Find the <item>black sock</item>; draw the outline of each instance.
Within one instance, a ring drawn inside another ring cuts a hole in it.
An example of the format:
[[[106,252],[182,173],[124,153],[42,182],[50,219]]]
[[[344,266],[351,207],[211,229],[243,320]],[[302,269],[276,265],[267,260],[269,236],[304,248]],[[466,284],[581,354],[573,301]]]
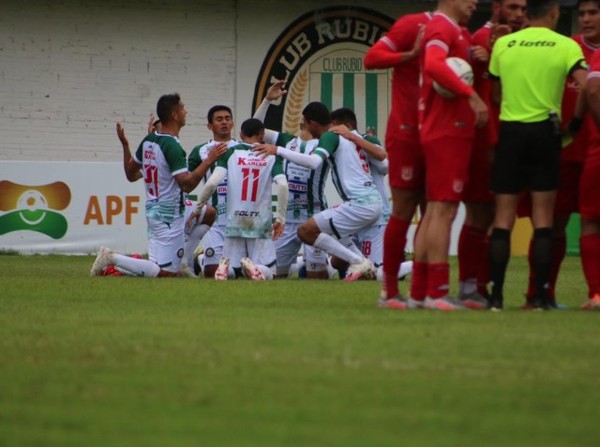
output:
[[[492,282],[492,300],[495,301],[497,300],[502,301],[503,297],[503,286],[504,284],[506,271],[510,255],[510,231],[505,229],[494,228],[490,238],[490,278]]]

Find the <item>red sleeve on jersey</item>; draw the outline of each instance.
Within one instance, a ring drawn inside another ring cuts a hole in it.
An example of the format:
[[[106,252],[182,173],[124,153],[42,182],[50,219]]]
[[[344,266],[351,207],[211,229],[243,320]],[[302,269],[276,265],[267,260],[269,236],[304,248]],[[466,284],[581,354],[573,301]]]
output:
[[[435,81],[443,87],[460,96],[471,96],[473,92],[473,88],[462,81],[447,65],[445,61],[447,53],[442,47],[435,45],[429,45],[426,49],[424,68],[425,72]]]
[[[381,40],[376,42],[374,46],[369,49],[365,56],[364,60],[365,68],[368,69],[374,69],[389,68],[400,64],[402,53],[394,50],[384,41]]]

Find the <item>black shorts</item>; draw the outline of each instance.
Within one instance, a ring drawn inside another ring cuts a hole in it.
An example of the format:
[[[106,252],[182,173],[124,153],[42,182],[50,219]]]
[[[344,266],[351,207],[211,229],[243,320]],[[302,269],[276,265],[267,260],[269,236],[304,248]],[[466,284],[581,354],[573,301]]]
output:
[[[500,122],[499,137],[492,166],[491,189],[495,194],[517,194],[525,190],[538,191],[548,191],[557,190],[559,183],[559,166],[561,146],[561,136],[557,134],[550,120],[534,123]]]

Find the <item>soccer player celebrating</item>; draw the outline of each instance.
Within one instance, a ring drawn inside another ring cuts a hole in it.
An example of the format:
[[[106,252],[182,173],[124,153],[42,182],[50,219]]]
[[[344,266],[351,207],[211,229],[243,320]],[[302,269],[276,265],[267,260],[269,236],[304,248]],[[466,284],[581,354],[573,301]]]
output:
[[[314,170],[289,161],[284,159],[284,170],[287,177],[289,190],[288,197],[288,206],[285,229],[281,237],[275,241],[275,245],[277,260],[277,277],[288,277],[291,265],[296,261],[302,242],[297,235],[298,227],[315,214],[327,208],[327,204],[324,192],[325,180],[328,174],[329,168],[328,164],[323,164]],[[265,130],[264,143],[285,147],[292,151],[296,151],[302,154],[311,154],[317,146],[318,141],[302,123],[299,137],[293,135],[268,129]],[[310,279],[328,279],[329,277],[326,252],[304,244],[303,257],[306,267],[306,277]],[[274,83],[268,90],[265,98],[255,113],[253,117],[264,121],[269,105],[287,92],[284,88],[286,81],[281,80]]]
[[[561,146],[560,109],[565,80],[569,74],[581,85],[585,85],[586,74],[584,57],[580,47],[576,42],[553,31],[557,24],[560,13],[560,6],[558,0],[530,0],[527,5],[530,27],[499,39],[495,43],[490,64],[490,74],[495,81],[495,96],[501,100],[499,139],[492,168],[492,189],[496,194],[496,209],[490,243],[490,274],[492,282],[491,309],[502,309],[505,274],[510,255],[510,232],[514,224],[519,196],[522,191],[531,190],[533,235],[532,254],[535,269],[535,290],[533,300],[534,308],[551,309],[547,294],[552,254],[552,234],[554,207],[559,179],[559,162]]]
[[[254,280],[272,279],[276,263],[275,252],[272,240],[280,237],[284,228],[287,205],[288,186],[280,158],[274,156],[260,157],[252,151],[253,145],[262,142],[264,134],[264,127],[262,121],[252,118],[242,122],[240,136],[243,143],[230,147],[225,155],[219,159],[213,173],[207,181],[199,198],[198,211],[206,203],[222,181],[228,176],[225,237],[223,256],[215,273],[215,279],[225,281],[228,277],[229,265],[233,267],[237,276],[241,273]],[[276,219],[273,225],[271,178],[277,187],[278,206]]]
[[[405,15],[397,20],[392,27],[365,55],[364,61],[366,69],[384,69],[393,67],[392,90],[392,104],[386,130],[385,143],[389,161],[389,180],[392,198],[392,210],[384,233],[383,246],[383,273],[380,306],[401,309],[407,308],[407,303],[400,295],[398,287],[398,271],[403,260],[408,230],[418,205],[423,200],[424,178],[424,165],[422,149],[419,141],[417,108],[420,76],[419,55],[424,26],[433,17],[430,12]]]
[[[192,170],[209,159],[213,161],[204,178],[205,182],[214,170],[214,161],[213,153],[223,154],[227,148],[239,143],[232,136],[232,130],[234,125],[231,108],[223,105],[215,105],[209,109],[207,116],[207,127],[213,134],[213,138],[206,143],[197,146],[193,148],[188,159],[188,168]],[[220,260],[223,256],[224,235],[226,220],[225,212],[226,208],[227,186],[226,176],[218,186],[211,199],[211,204],[216,210],[216,222],[206,234],[203,240],[204,255],[202,266],[205,278],[213,278]],[[234,276],[234,270],[230,270],[230,277]],[[186,222],[190,214],[186,214]]]
[[[336,134],[328,131],[331,120],[327,107],[319,102],[311,102],[303,110],[303,124],[315,137],[319,137],[318,147],[309,155],[298,153],[285,148],[272,145],[259,145],[254,150],[263,155],[277,154],[290,161],[312,169],[317,169],[328,159],[333,167],[333,182],[339,195],[345,201],[341,205],[322,211],[298,227],[298,237],[305,243],[346,261],[350,264],[346,281],[353,281],[365,276],[372,276],[376,273],[372,264],[353,243],[351,236],[376,221],[382,210],[381,197],[373,183],[365,153],[358,149],[355,144]]]
[[[411,306],[448,311],[464,309],[459,301],[449,297],[449,268],[448,257],[451,229],[466,180],[475,130],[487,122],[488,108],[473,88],[463,82],[446,64],[446,57],[457,57],[469,62],[471,53],[470,36],[461,25],[467,23],[475,9],[477,0],[444,0],[438,2],[438,9],[425,29],[422,62],[423,83],[420,93],[420,135],[425,157],[427,206],[415,239],[415,260],[410,292]],[[445,98],[434,89],[434,81],[454,94],[454,98]]]
[[[199,183],[207,168],[207,164],[202,164],[190,172],[187,167],[186,154],[178,139],[181,128],[185,125],[187,110],[178,93],[160,96],[157,106],[157,114],[161,122],[161,131],[149,134],[141,142],[134,156],[128,160],[126,167],[126,176],[131,181],[136,181],[140,168],[145,182],[146,200],[146,214],[149,238],[149,260],[131,258],[117,253],[105,247],[101,247],[91,270],[92,277],[98,275],[110,264],[135,276],[160,277],[180,276],[179,269],[184,250],[184,194],[193,190]]]
[[[492,100],[492,82],[489,78],[489,60],[480,61],[476,60],[473,62],[474,88],[489,108],[489,118],[487,124],[476,131],[469,167],[468,177],[463,196],[466,212],[465,219],[458,242],[459,290],[458,297],[466,307],[477,310],[487,308],[487,285],[489,281],[489,264],[488,260],[489,246],[488,234],[494,217],[494,198],[489,188],[492,154],[496,143],[499,123],[499,108]],[[525,21],[526,0],[495,0],[492,5],[492,19],[472,35],[472,44],[486,49],[490,53],[494,42],[498,37],[521,29]]]

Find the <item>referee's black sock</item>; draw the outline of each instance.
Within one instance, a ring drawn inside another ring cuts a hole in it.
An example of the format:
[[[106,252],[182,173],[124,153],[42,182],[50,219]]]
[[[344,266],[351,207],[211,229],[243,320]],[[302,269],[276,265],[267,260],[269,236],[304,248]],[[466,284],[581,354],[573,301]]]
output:
[[[502,307],[503,297],[503,288],[506,271],[510,255],[510,230],[494,228],[490,238],[490,278],[492,282],[491,300],[493,305],[498,304]]]
[[[552,228],[539,228],[534,231],[532,245],[532,255],[535,274],[535,286],[534,301],[536,305],[545,308],[549,308],[548,295],[548,290],[552,261],[553,232]]]

